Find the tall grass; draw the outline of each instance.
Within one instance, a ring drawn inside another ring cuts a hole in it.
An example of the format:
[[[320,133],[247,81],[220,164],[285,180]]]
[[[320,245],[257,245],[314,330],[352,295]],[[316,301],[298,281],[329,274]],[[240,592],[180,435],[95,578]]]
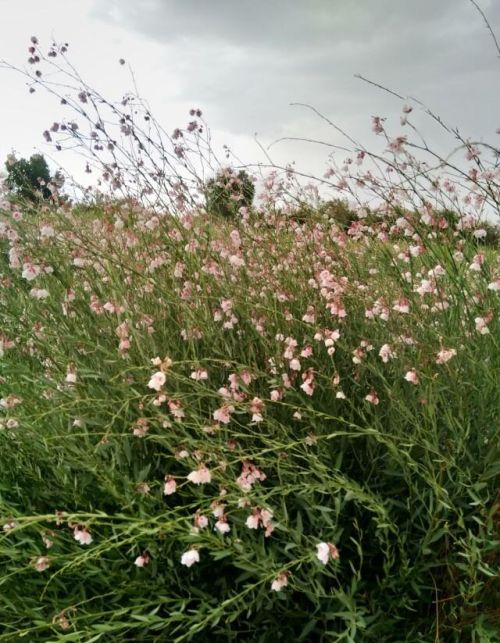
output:
[[[496,618],[494,595],[498,506],[496,497],[498,394],[497,306],[498,260],[495,251],[481,252],[474,238],[436,230],[413,219],[420,250],[403,238],[348,240],[332,222],[318,216],[301,225],[282,219],[270,225],[257,215],[246,222],[219,222],[203,215],[182,219],[164,215],[155,226],[146,210],[127,204],[89,210],[48,211],[4,224],[2,236],[11,238],[10,264],[2,267],[2,473],[1,512],[3,517],[0,640],[109,641],[198,640],[493,641]],[[325,564],[317,558],[319,543],[334,544],[340,553]],[[180,564],[183,553],[197,551],[200,561],[190,567]],[[211,481],[196,484],[204,472]]]
[[[70,66],[66,83],[29,72],[32,83],[62,95],[84,126],[68,119],[55,123],[45,136],[77,143],[114,195],[78,205],[63,199],[37,209],[6,201],[0,224],[0,471],[0,564],[0,641],[198,641],[493,642],[498,636],[498,316],[499,264],[497,248],[484,246],[480,218],[500,211],[499,153],[494,145],[474,143],[449,130],[460,145],[454,156],[444,158],[430,149],[411,124],[411,106],[404,106],[402,125],[418,137],[388,135],[383,119],[374,116],[373,129],[388,144],[386,152],[372,153],[348,136],[353,153],[342,161],[332,161],[325,176],[304,187],[291,168],[275,168],[262,179],[258,207],[242,207],[234,220],[217,217],[203,206],[203,182],[220,167],[199,112],[184,130],[165,135],[136,96],[116,104],[96,94]],[[63,73],[66,45],[44,56],[33,38],[33,65],[58,59],[50,71]],[[351,207],[321,202],[318,185],[351,199]],[[115,118],[119,135],[99,110]]]

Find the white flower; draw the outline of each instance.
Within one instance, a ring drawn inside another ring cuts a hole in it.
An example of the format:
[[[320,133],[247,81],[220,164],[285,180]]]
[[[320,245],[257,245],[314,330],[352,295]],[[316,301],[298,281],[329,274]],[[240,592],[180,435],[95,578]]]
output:
[[[187,477],[189,481],[195,484],[203,484],[211,482],[211,474],[208,468],[203,465],[197,469],[191,472]]]
[[[92,543],[93,539],[90,533],[85,528],[81,529],[79,526],[74,529],[74,537],[80,544],[84,545],[88,545]]]
[[[252,514],[246,518],[246,526],[250,529],[258,529],[259,525],[259,515],[257,514]]]
[[[50,565],[49,558],[45,556],[41,556],[36,559],[35,564],[35,568],[38,572],[42,572],[49,568]]]
[[[22,271],[22,277],[28,281],[32,281],[34,279],[40,274],[41,270],[40,266],[29,263],[24,263]]]
[[[330,558],[337,560],[339,559],[339,553],[336,546],[331,543],[321,542],[316,545],[317,552],[316,555],[319,561],[326,565],[329,561]]]
[[[44,289],[35,288],[31,289],[30,294],[33,298],[41,300],[45,299],[49,297],[49,291],[45,289]]]
[[[200,561],[199,551],[195,549],[190,549],[182,554],[181,560],[181,564],[190,567],[194,564]]]
[[[159,392],[162,387],[165,383],[166,379],[166,375],[162,371],[158,371],[152,375],[148,383],[148,387],[155,390]]]
[[[289,573],[285,571],[279,574],[272,583],[271,586],[271,590],[276,592],[280,591],[285,587],[287,586]]]
[[[323,542],[322,542],[317,545],[316,544],[317,552],[317,557],[320,561],[321,562],[326,565],[328,563],[329,557],[329,548],[327,543]]]
[[[168,475],[165,479],[164,489],[163,493],[165,494],[163,495],[171,495],[175,493],[177,485],[175,479]]]
[[[134,564],[136,566],[141,568],[148,564],[150,561],[149,555],[146,553],[142,555],[140,555],[135,559]]]
[[[230,527],[225,518],[220,518],[215,524],[215,528],[219,533],[224,534],[229,532],[230,531]]]

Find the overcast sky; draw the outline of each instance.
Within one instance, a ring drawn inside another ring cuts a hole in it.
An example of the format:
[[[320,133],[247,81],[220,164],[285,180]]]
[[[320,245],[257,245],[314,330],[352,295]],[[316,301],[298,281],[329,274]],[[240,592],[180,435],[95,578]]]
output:
[[[111,98],[118,98],[130,85],[127,69],[117,63],[122,56],[134,69],[140,90],[167,131],[186,124],[189,107],[200,107],[214,132],[216,145],[229,144],[246,163],[263,158],[253,138],[256,132],[264,145],[283,136],[319,138],[338,143],[340,138],[309,111],[289,105],[293,102],[309,102],[368,146],[371,142],[370,115],[384,115],[393,121],[395,134],[404,133],[399,126],[400,101],[354,78],[354,74],[363,74],[406,95],[415,95],[467,136],[496,142],[495,130],[500,126],[500,60],[481,17],[468,0],[238,0],[0,0],[0,58],[24,65],[31,34],[48,45],[51,39],[70,42],[71,59],[87,80]],[[0,162],[13,148],[23,155],[47,150],[41,132],[62,114],[60,105],[39,93],[29,96],[22,77],[0,69],[2,94],[0,109]],[[321,174],[325,164],[326,150],[290,142],[272,147],[276,162],[296,160],[300,168]],[[500,35],[500,0],[478,0],[493,27]],[[414,117],[430,137],[439,136],[421,114]],[[74,166],[68,159],[61,164]]]

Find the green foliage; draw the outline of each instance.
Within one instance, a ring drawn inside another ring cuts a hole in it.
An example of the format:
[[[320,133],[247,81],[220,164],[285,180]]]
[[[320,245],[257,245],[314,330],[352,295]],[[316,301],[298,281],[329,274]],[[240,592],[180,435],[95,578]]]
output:
[[[498,256],[489,249],[479,270],[468,270],[478,246],[468,237],[459,245],[463,260],[453,257],[453,233],[419,230],[426,252],[406,262],[399,244],[377,242],[373,237],[346,242],[341,250],[318,215],[297,229],[195,218],[189,229],[172,216],[150,231],[144,224],[144,209],[120,208],[44,213],[42,242],[38,223],[27,217],[16,225],[18,252],[25,262],[53,268],[28,282],[8,256],[8,238],[1,239],[0,420],[0,641],[148,641],[189,641],[455,643],[494,641],[499,624],[496,597],[498,558],[498,319],[492,316],[486,335],[476,331],[475,318],[499,311],[498,295],[490,288]],[[262,507],[273,511],[274,532],[248,528],[247,518]],[[323,271],[329,271],[348,316],[333,317],[323,290],[333,292]],[[266,475],[244,491],[237,481],[249,461]],[[315,555],[319,542],[335,543],[341,558],[322,564]],[[301,372],[292,369],[284,355],[286,338],[296,339]],[[422,296],[414,289],[433,269],[440,289]],[[186,477],[203,463],[211,472],[210,483],[195,485]],[[167,379],[158,394],[147,385],[152,374],[162,368]],[[189,568],[180,564],[182,554],[194,546],[201,561]],[[233,407],[230,423],[215,422],[214,412],[227,403]],[[94,541],[84,546],[73,538],[77,527],[88,529]],[[231,531],[218,533],[214,511],[222,510]],[[375,304],[389,308],[387,319],[366,317]],[[313,396],[301,387],[311,368],[316,379]],[[234,269],[229,261],[238,235],[241,263]],[[272,592],[271,582],[286,571],[288,586]],[[165,475],[177,480],[176,493],[164,495]],[[457,349],[450,361],[435,363],[442,348]],[[389,343],[396,354],[385,364],[378,351]],[[403,298],[409,302],[409,313],[396,313],[392,305]],[[251,408],[256,398],[263,400],[262,422]],[[324,331],[339,328],[332,351]],[[133,560],[147,552],[151,562],[136,568]],[[209,527],[192,529],[198,516],[207,516]],[[404,378],[413,367],[419,375],[416,386]],[[314,321],[303,320],[309,306],[314,307]],[[375,389],[379,405],[365,399]],[[35,570],[45,556],[49,568]],[[208,379],[192,377],[205,368]]]
[[[252,204],[255,192],[255,187],[253,181],[245,170],[241,170],[236,173],[232,168],[225,168],[220,170],[214,178],[208,180],[206,184],[206,206],[209,213],[221,216],[227,218],[233,218],[238,216],[241,207],[250,208]]]
[[[51,180],[49,168],[45,159],[42,155],[36,154],[31,156],[29,160],[23,158],[14,160],[7,160],[5,166],[7,171],[6,184],[14,197],[24,201],[37,202],[50,199],[51,195],[48,185]]]

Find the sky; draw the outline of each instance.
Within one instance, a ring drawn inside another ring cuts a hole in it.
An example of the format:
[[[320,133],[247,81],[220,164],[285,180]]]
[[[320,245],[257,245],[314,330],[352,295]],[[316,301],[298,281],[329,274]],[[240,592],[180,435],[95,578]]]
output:
[[[265,158],[254,137],[265,147],[284,137],[304,137],[342,144],[341,136],[309,110],[290,103],[308,103],[369,147],[373,144],[370,115],[386,116],[395,135],[405,133],[399,124],[402,102],[354,77],[359,73],[406,96],[416,96],[467,137],[496,143],[496,130],[500,125],[500,59],[481,16],[468,0],[201,0],[0,0],[0,59],[25,66],[30,36],[36,35],[42,44],[55,40],[70,42],[71,60],[88,82],[110,98],[119,98],[131,85],[128,65],[133,68],[140,92],[148,101],[155,116],[167,131],[186,124],[188,108],[199,106],[210,126],[217,149],[226,143],[244,162],[253,163]],[[2,99],[0,106],[0,163],[12,149],[24,157],[38,150],[51,156],[55,153],[44,142],[41,132],[62,115],[59,103],[39,92],[29,96],[22,76],[0,68]],[[278,165],[295,160],[299,169],[321,176],[326,164],[327,149],[294,140],[273,144],[269,153]],[[443,151],[453,148],[453,141],[446,140],[420,109],[413,114],[415,124]],[[477,0],[492,26],[500,36],[500,0]],[[56,160],[77,174],[82,163],[66,152]],[[117,64],[122,56],[129,65]]]

